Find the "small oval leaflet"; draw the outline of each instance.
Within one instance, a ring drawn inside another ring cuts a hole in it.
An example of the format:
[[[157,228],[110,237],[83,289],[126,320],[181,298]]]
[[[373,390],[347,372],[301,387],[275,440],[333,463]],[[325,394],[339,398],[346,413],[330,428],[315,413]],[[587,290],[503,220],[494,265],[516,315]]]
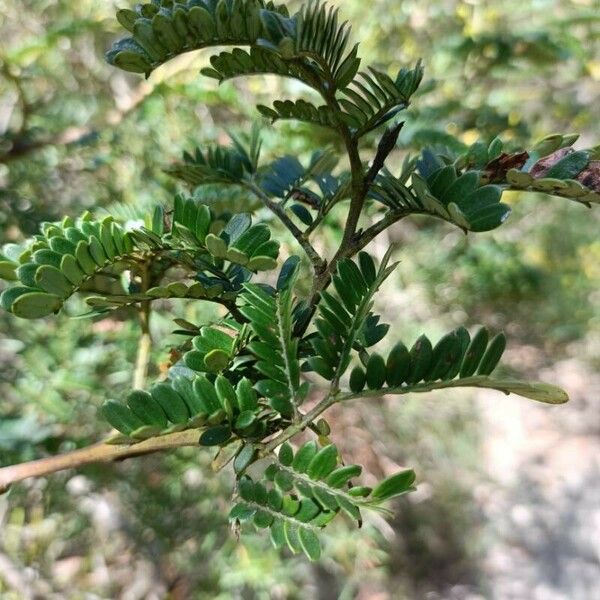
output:
[[[203,446],[218,446],[223,444],[231,438],[232,434],[230,427],[226,425],[219,425],[211,428],[202,433],[199,440],[199,444]]]

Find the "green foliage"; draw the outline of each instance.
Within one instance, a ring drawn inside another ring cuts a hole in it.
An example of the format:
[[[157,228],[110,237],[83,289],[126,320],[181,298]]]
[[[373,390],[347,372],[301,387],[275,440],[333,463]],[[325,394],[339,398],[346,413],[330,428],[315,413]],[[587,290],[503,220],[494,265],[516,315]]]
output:
[[[202,70],[203,74],[221,81],[242,75],[271,74],[298,79],[324,96],[326,104],[318,107],[306,101],[276,101],[273,108],[259,106],[260,112],[272,120],[293,119],[336,129],[346,125],[357,138],[386,123],[407,106],[422,81],[423,69],[419,63],[413,70],[402,68],[394,79],[374,68],[357,76],[361,61],[357,54],[357,46],[347,52],[350,30],[347,23],[339,23],[338,10],[319,1],[310,2],[293,15],[289,15],[287,8],[258,0],[242,0],[235,2],[190,2],[174,3],[170,2],[140,5],[136,11],[124,10],[119,12],[121,24],[134,36],[118,41],[107,55],[107,61],[128,71],[148,74],[159,65],[183,52],[200,48],[225,45],[250,46],[249,52],[237,49],[214,56],[211,60],[212,67]]]
[[[248,346],[248,350],[258,359],[255,365],[256,370],[265,377],[257,382],[256,387],[260,394],[268,398],[271,407],[285,417],[291,417],[307,391],[307,386],[300,383],[300,370],[298,358],[298,339],[293,336],[292,290],[291,281],[287,282],[285,289],[278,290],[274,297],[265,292],[259,285],[247,284],[241,297],[242,305],[240,311],[249,321],[255,337]]]
[[[349,399],[372,395],[417,393],[455,387],[481,387],[515,394],[549,404],[561,404],[569,399],[561,389],[545,384],[526,384],[508,379],[490,377],[497,367],[506,348],[506,337],[500,333],[490,340],[488,330],[481,327],[472,338],[464,327],[460,327],[441,338],[435,346],[423,334],[409,350],[401,341],[396,344],[386,360],[376,353],[371,354],[365,362],[364,367],[358,366],[353,369],[349,382],[351,393],[343,397]]]
[[[310,342],[316,355],[308,359],[307,366],[326,379],[338,382],[348,367],[355,347],[363,349],[376,345],[386,334],[389,326],[379,323],[379,317],[372,314],[373,300],[379,288],[394,270],[394,266],[387,266],[392,253],[387,254],[378,271],[372,259],[367,253],[360,253],[360,267],[350,259],[339,262],[333,281],[339,300],[325,290],[321,294],[322,301],[319,307],[319,316],[315,323],[317,333]]]
[[[411,394],[458,387],[490,388],[555,405],[569,400],[564,392],[553,386],[492,377],[507,345],[503,333],[492,338],[483,327],[473,337],[461,326],[434,343],[423,334],[410,349],[399,341],[386,356],[374,349],[391,329],[372,311],[382,285],[394,271],[392,246],[378,265],[366,248],[378,235],[405,217],[430,214],[473,234],[495,230],[504,223],[512,210],[501,200],[504,192],[517,189],[540,191],[590,205],[600,198],[598,149],[573,150],[577,135],[554,135],[539,142],[531,151],[506,152],[500,139],[468,146],[448,134],[430,136],[436,141],[414,158],[407,156],[397,177],[386,166],[404,124],[396,120],[418,91],[424,75],[420,60],[413,69],[402,67],[395,77],[371,66],[362,71],[357,46],[350,47],[350,26],[339,21],[338,10],[315,0],[290,16],[287,8],[259,0],[158,0],[116,13],[119,23],[133,35],[116,43],[106,59],[125,71],[147,74],[183,52],[208,47],[237,46],[212,58],[203,74],[220,82],[239,76],[270,74],[300,80],[320,96],[319,101],[274,99],[272,108],[259,104],[258,111],[273,122],[290,119],[327,128],[333,145],[313,153],[308,166],[291,154],[262,163],[260,127],[254,126],[247,144],[233,135],[231,145],[201,146],[165,171],[191,188],[193,196],[176,195],[172,207],[157,206],[138,223],[110,216],[98,221],[86,213],[81,219],[44,224],[40,233],[22,247],[5,246],[0,264],[0,277],[14,284],[1,294],[0,305],[17,316],[37,319],[58,311],[75,292],[83,292],[99,320],[117,309],[134,307],[147,340],[152,302],[173,298],[221,304],[223,312],[213,321],[196,324],[177,318],[184,341],[172,355],[163,378],[146,390],[137,389],[103,404],[100,414],[120,433],[108,440],[140,454],[137,443],[154,450],[197,436],[199,446],[218,449],[212,465],[219,471],[231,462],[236,483],[236,503],[229,516],[235,527],[250,522],[258,529],[269,529],[274,546],[318,560],[321,555],[320,531],[342,512],[360,526],[364,509],[381,509],[381,503],[414,490],[415,474],[409,470],[389,477],[372,489],[352,480],[361,476],[361,466],[345,464],[321,415],[333,406],[362,398]],[[257,277],[278,267],[280,245],[266,219],[267,213],[280,220],[307,260],[292,252],[277,276]],[[331,257],[314,239],[326,230],[326,218],[341,212],[346,223]],[[225,194],[232,187],[256,199],[265,210],[248,214]],[[208,189],[223,193],[225,211],[218,211],[202,200]],[[386,125],[369,163],[363,158],[365,143]],[[299,273],[310,264],[310,289],[298,285]],[[302,433],[311,438],[295,451],[290,444]],[[310,393],[317,402],[306,412],[303,405]],[[345,148],[344,166],[338,169],[340,147]],[[378,219],[370,226],[364,224],[369,214]],[[319,386],[313,372],[328,382]]]
[[[270,529],[271,541],[276,548],[287,546],[292,553],[304,552],[309,559],[316,560],[321,556],[321,546],[318,535],[319,530],[329,524],[340,512],[360,525],[362,521],[361,509],[375,509],[388,500],[414,490],[413,485],[416,477],[414,471],[408,470],[387,478],[374,488],[354,485],[353,479],[361,475],[362,469],[359,465],[341,465],[337,446],[330,444],[320,448],[315,441],[309,441],[295,451],[287,442],[279,449],[277,460],[269,464],[260,480],[254,481],[248,476],[242,477],[238,484],[239,501],[230,512],[230,520],[238,524],[252,522],[257,529]]]
[[[42,232],[25,247],[5,248],[6,260],[2,263],[6,269],[7,279],[17,279],[20,285],[6,289],[0,300],[3,308],[22,318],[40,318],[60,310],[65,300],[78,291],[89,289],[95,277],[115,264],[130,261],[137,248],[133,235],[126,231],[110,216],[101,221],[94,221],[90,215],[86,215],[76,222],[66,217],[62,223],[46,224],[42,227]]]

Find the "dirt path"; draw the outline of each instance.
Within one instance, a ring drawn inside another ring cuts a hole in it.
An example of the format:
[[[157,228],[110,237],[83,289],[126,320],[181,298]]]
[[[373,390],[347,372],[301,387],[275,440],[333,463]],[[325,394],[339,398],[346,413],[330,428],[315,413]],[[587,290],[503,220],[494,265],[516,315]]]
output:
[[[556,382],[570,391],[572,399],[569,405],[554,408],[528,403],[514,397],[500,398],[492,396],[481,398],[481,411],[487,440],[484,447],[484,463],[491,482],[482,487],[481,502],[490,526],[489,552],[484,564],[493,600],[590,600],[600,597],[600,377],[587,371],[575,361],[567,361],[556,366],[551,373],[541,374],[546,380]]]

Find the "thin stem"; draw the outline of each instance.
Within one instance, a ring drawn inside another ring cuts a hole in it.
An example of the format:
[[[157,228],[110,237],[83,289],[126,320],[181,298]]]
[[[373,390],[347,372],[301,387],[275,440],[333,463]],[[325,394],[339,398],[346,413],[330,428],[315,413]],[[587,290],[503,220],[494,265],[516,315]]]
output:
[[[139,308],[139,318],[141,334],[138,343],[138,348],[133,379],[133,385],[134,389],[144,389],[149,367],[152,345],[152,340],[150,327],[151,309],[151,301],[141,301]],[[140,267],[141,293],[146,293],[150,286],[149,262],[144,262]]]
[[[282,207],[271,199],[263,190],[252,181],[246,181],[244,185],[258,197],[263,203],[263,204],[273,212],[290,232],[303,249],[313,265],[316,271],[323,268],[324,261],[319,254],[314,248],[305,235],[294,223],[288,216]]]
[[[367,191],[365,183],[365,177],[364,170],[358,147],[358,142],[347,133],[344,137],[349,159],[352,177],[352,188],[351,201],[344,232],[344,236],[338,253],[342,254],[355,236],[359,220],[363,209]]]
[[[351,134],[347,128],[342,128],[340,132],[344,139],[351,169],[352,178],[351,185],[351,201],[342,241],[335,255],[329,263],[317,273],[314,279],[309,304],[313,312],[318,302],[320,293],[328,287],[333,273],[341,259],[352,256],[355,252],[356,234],[358,223],[363,210],[368,188],[364,170],[358,147],[358,142]],[[330,101],[336,103],[335,98]]]
[[[412,211],[404,209],[396,209],[398,210],[389,211],[385,216],[385,217],[363,232],[354,245],[354,249],[357,253],[364,248],[374,239],[380,234],[394,224],[403,218],[409,215]]]
[[[284,443],[303,431],[319,416],[339,401],[336,396],[328,395],[319,403],[297,423],[290,426],[269,442],[260,450],[259,455],[262,458],[268,456],[271,452]]]
[[[141,333],[138,343],[138,347],[133,382],[133,389],[144,389],[149,367],[152,345],[152,340],[150,328],[151,302],[145,301],[140,304],[139,314]]]
[[[16,465],[0,468],[0,493],[6,491],[10,485],[29,478],[49,475],[63,470],[82,467],[90,464],[111,462],[165,450],[169,450],[187,446],[197,446],[202,429],[193,429],[182,432],[175,433],[153,438],[133,445],[113,445],[102,443],[64,454]]]

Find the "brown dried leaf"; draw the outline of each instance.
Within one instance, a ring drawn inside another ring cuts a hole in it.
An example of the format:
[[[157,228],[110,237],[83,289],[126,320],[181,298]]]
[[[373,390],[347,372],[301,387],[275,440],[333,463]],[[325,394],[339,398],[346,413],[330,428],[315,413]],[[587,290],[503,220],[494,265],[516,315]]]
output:
[[[600,159],[595,161],[591,161],[586,168],[575,178],[581,183],[591,190],[600,193]]]
[[[504,153],[495,159],[489,162],[484,171],[483,177],[487,183],[499,183],[505,181],[507,172],[512,169],[521,169],[528,159],[530,155],[526,152],[520,152],[522,153],[510,154]]]

